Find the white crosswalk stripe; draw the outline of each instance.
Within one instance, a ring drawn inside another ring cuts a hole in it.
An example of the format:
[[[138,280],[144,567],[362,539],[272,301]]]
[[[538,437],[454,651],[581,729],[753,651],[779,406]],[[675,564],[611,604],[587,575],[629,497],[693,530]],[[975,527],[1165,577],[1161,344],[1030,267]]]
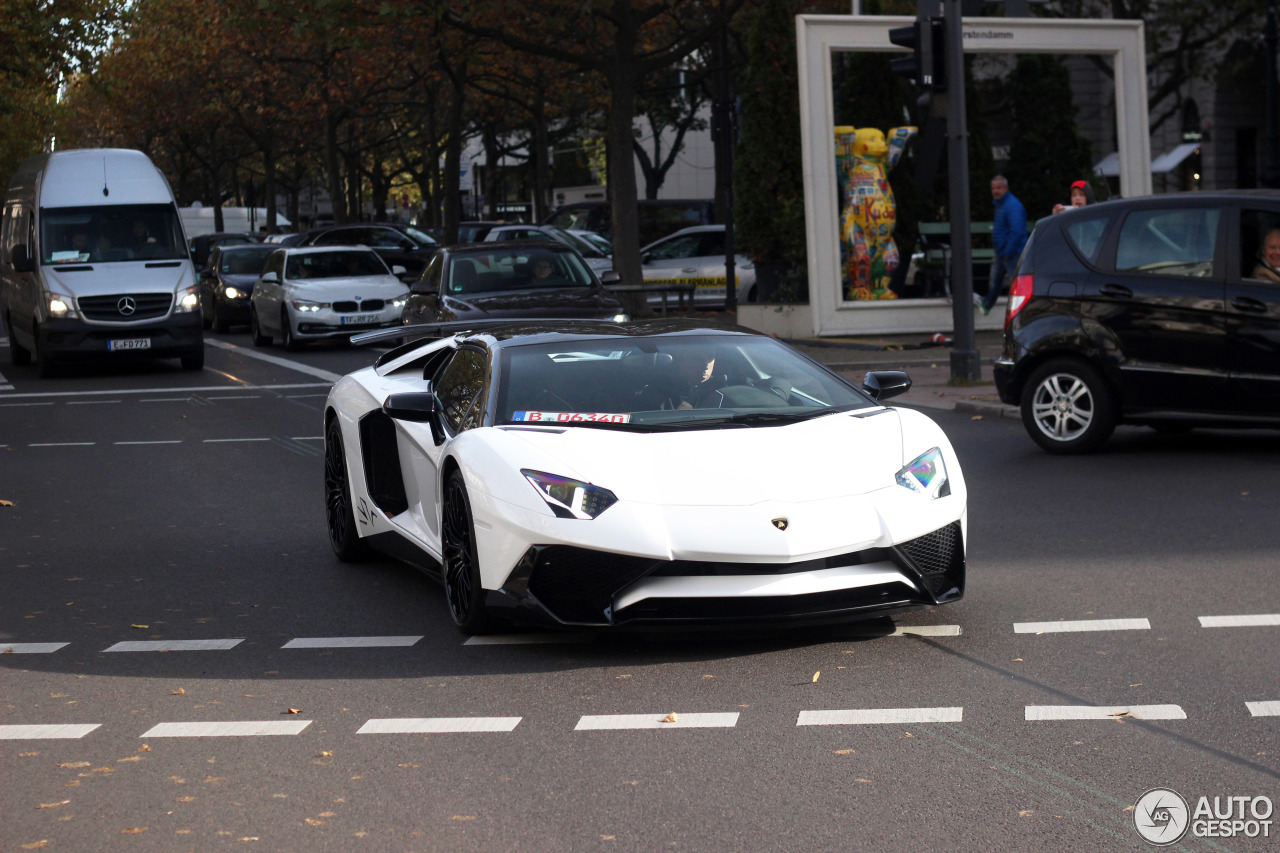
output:
[[[575,731],[598,730],[653,729],[676,728],[709,728],[718,727],[731,728],[736,725],[739,713],[689,713],[622,715],[594,715],[582,716],[575,727]]]
[[[1147,618],[1133,619],[1088,620],[1014,623],[1015,633],[1046,633],[1124,630],[1150,630],[1151,626]]]
[[[1280,716],[1280,701],[1260,701],[1256,702],[1246,702],[1246,705],[1251,715],[1255,717],[1272,716]]]
[[[297,735],[311,724],[310,720],[278,721],[172,722],[157,724],[142,734],[139,738],[190,737],[232,737]]]
[[[0,643],[0,654],[30,654],[51,653],[70,645],[66,642],[50,642],[48,643]]]
[[[156,652],[224,650],[230,649],[242,642],[244,639],[204,639],[200,640],[165,640],[143,641],[124,641],[116,643],[102,651],[106,652]]]
[[[438,717],[436,718],[396,718],[370,719],[358,730],[356,734],[435,733],[498,732],[509,732],[515,729],[522,719],[521,717]]]
[[[1167,704],[1151,705],[1103,706],[1025,706],[1025,721],[1079,720],[1113,720],[1127,717],[1146,720],[1169,720],[1186,719],[1186,714],[1179,705]]]
[[[1280,614],[1255,614],[1251,615],[1203,616],[1197,617],[1202,628],[1229,627],[1280,626]]]
[[[359,636],[355,637],[334,637],[296,638],[283,645],[283,649],[316,648],[356,648],[379,647],[405,647],[412,646],[424,638],[422,636]]]
[[[931,723],[936,722],[961,722],[963,714],[962,707],[939,707],[937,708],[910,708],[804,711],[800,712],[797,721],[798,726]]]
[[[27,725],[0,725],[0,740],[53,739],[79,739],[98,728],[102,724],[29,724]]]

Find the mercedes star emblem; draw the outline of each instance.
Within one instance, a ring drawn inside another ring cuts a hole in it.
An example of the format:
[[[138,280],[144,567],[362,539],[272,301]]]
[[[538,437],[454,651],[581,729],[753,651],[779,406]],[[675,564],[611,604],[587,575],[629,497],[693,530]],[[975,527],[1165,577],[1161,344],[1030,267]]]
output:
[[[136,301],[131,297],[125,296],[118,301],[117,306],[119,313],[125,316],[129,316],[135,313],[136,309]]]

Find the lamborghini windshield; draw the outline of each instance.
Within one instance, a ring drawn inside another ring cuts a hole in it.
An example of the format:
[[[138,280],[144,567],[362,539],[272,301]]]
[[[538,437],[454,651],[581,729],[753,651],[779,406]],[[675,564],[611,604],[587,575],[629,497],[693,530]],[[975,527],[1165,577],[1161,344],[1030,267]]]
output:
[[[772,426],[876,405],[855,388],[776,341],[761,336],[676,336],[577,340],[566,344],[544,343],[503,347],[495,424],[548,424],[653,430],[670,429]]]

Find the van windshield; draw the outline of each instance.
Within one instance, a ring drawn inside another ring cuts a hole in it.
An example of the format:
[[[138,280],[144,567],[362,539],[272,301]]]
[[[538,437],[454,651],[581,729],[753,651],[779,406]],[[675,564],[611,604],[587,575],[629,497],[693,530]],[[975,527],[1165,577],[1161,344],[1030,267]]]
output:
[[[183,240],[181,226],[174,207],[169,204],[148,204],[53,208],[43,209],[41,219],[40,250],[43,264],[56,265],[91,262],[96,263],[143,260],[182,260],[189,257]]]

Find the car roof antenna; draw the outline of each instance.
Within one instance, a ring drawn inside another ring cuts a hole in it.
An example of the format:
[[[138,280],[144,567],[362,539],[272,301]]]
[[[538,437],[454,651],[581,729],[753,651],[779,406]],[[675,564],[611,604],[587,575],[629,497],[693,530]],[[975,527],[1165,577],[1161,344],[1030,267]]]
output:
[[[103,158],[104,180],[104,185],[102,190],[103,196],[109,196],[109,189],[107,183],[107,161],[105,155]]]

